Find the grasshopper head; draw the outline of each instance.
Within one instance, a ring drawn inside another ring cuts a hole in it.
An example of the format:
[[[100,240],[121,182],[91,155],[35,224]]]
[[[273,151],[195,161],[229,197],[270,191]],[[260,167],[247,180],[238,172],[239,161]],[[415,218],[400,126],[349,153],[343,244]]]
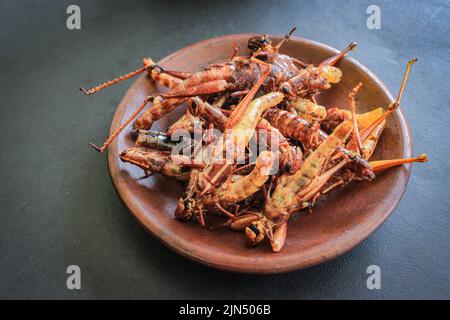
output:
[[[247,238],[247,243],[252,246],[256,245],[263,241],[265,237],[264,224],[262,220],[258,220],[258,221],[253,222],[250,226],[245,229],[245,233]]]
[[[265,51],[267,49],[272,47],[272,42],[268,37],[267,35],[263,35],[259,36],[255,36],[250,38],[248,42],[248,48],[253,52],[255,52],[259,50]]]

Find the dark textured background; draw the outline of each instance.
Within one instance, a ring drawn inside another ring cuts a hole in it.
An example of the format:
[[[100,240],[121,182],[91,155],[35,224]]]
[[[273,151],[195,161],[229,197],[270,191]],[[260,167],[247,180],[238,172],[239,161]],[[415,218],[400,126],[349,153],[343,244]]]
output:
[[[449,145],[450,6],[448,1],[377,1],[382,13],[382,30],[366,29],[366,9],[373,1],[346,2],[340,1],[177,1],[77,1],[0,1],[0,140],[0,298],[226,298],[370,298],[450,298]],[[415,55],[420,61],[414,66],[404,99],[403,109],[413,133],[415,153],[426,152],[431,160],[428,164],[414,166],[407,190],[400,204],[388,221],[369,238],[351,252],[328,263],[293,273],[269,276],[240,275],[217,271],[191,262],[167,249],[144,230],[129,214],[117,195],[109,178],[105,155],[99,155],[87,146],[88,141],[101,142],[107,133],[114,110],[130,83],[116,86],[101,94],[87,98],[77,90],[80,85],[89,85],[140,66],[141,57],[149,55],[157,60],[184,46],[203,39],[234,33],[251,32],[283,34],[295,25],[299,27],[297,34],[341,49],[352,40],[360,45],[351,55],[371,69],[396,93],[406,61]],[[66,27],[66,7],[72,3],[80,5],[82,13],[82,31],[69,31]],[[66,290],[66,267],[75,263],[82,268],[82,291]],[[372,264],[380,265],[382,273],[382,289],[370,291],[366,287],[366,267]]]

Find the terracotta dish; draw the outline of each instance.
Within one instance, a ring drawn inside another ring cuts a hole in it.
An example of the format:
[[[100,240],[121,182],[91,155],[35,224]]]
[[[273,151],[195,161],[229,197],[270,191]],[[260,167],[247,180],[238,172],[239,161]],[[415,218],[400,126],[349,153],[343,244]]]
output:
[[[378,175],[374,182],[366,183],[352,183],[342,189],[334,191],[318,202],[311,213],[303,212],[292,217],[289,225],[286,244],[281,253],[273,253],[268,244],[252,248],[245,247],[245,234],[224,228],[215,230],[204,228],[194,222],[182,222],[175,220],[173,216],[177,201],[184,187],[178,182],[157,175],[142,180],[143,171],[135,166],[120,161],[118,154],[133,144],[128,127],[109,148],[108,161],[112,180],[120,196],[130,211],[145,228],[170,248],[190,259],[223,270],[251,273],[275,273],[291,271],[318,264],[336,257],[350,250],[367,237],[386,220],[398,203],[406,187],[410,171],[410,165],[393,168]],[[347,107],[347,94],[359,81],[364,85],[357,96],[357,112],[365,112],[377,107],[385,107],[393,101],[391,93],[375,75],[350,57],[346,57],[337,65],[343,72],[343,79],[339,84],[319,95],[318,100],[323,106]],[[216,38],[193,44],[170,55],[158,62],[169,70],[197,71],[208,64],[225,61],[231,55],[232,45],[237,44],[241,49],[240,54],[245,53],[247,41],[253,34],[240,34]],[[388,119],[387,125],[372,160],[411,157],[411,137],[404,117],[399,110]],[[165,89],[158,87],[145,75],[134,82],[119,105],[113,119],[111,127],[111,132],[137,108],[146,96]],[[294,37],[282,47],[281,51],[306,62],[316,63],[336,53],[336,49],[311,41]],[[184,106],[158,121],[152,129],[163,130],[183,113]],[[271,37],[276,43],[282,37]],[[402,75],[398,74],[399,83]]]

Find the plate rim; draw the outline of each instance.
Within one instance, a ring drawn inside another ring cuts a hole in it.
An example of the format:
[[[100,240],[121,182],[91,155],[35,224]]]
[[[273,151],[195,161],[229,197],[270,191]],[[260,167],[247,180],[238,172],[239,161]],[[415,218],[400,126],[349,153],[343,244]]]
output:
[[[411,164],[405,165],[404,182],[396,200],[390,203],[384,214],[374,223],[368,224],[356,238],[348,237],[337,242],[332,248],[328,248],[325,252],[304,261],[292,262],[269,269],[262,267],[250,269],[238,264],[222,263],[210,260],[196,250],[189,249],[189,244],[182,243],[160,231],[157,225],[148,220],[144,221],[138,213],[141,209],[128,200],[132,198],[121,194],[127,191],[122,188],[117,174],[113,174],[116,170],[114,156],[117,152],[117,140],[109,147],[107,161],[109,174],[115,189],[131,215],[151,234],[162,243],[179,254],[191,260],[220,270],[241,273],[264,274],[271,274],[289,272],[306,268],[329,261],[351,250],[366,239],[380,227],[393,212],[398,205],[404,194],[411,174]],[[157,62],[162,64],[170,60],[176,55],[189,51],[192,47],[225,40],[237,37],[251,37],[259,33],[240,33],[226,35],[212,38],[193,43],[181,48],[161,59]],[[397,116],[401,131],[404,135],[403,152],[407,158],[412,155],[413,141],[409,125],[400,107],[395,112]],[[129,87],[118,105],[113,117],[109,132],[111,133],[119,126],[126,108],[127,97],[131,94],[133,90],[146,75],[142,75]],[[364,65],[351,57],[346,55],[345,59],[368,75],[386,94],[393,103],[393,95],[383,81]],[[292,40],[322,48],[331,52],[338,53],[338,49],[318,42],[300,37],[291,37]],[[278,35],[269,35],[269,37],[278,39],[282,37]],[[273,258],[276,259],[276,253]]]

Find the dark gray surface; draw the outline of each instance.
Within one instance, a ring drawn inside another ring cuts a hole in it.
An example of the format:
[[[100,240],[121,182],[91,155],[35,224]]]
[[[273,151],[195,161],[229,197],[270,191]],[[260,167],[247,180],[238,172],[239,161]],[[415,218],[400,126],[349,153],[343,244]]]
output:
[[[450,7],[448,1],[380,2],[383,29],[371,31],[366,28],[366,9],[371,0],[357,3],[322,1],[309,2],[291,1],[216,1],[191,2],[160,1],[78,1],[0,1],[0,92],[1,102],[0,131],[1,143],[0,164],[0,298],[226,298],[275,298],[279,299],[330,298],[450,298],[449,189],[449,141]],[[297,35],[341,48],[351,41],[358,41],[359,48],[350,54],[371,69],[395,92],[398,88],[406,61],[413,56],[420,58],[413,70],[404,99],[403,109],[413,134],[415,152],[426,152],[431,160],[428,164],[414,166],[408,188],[399,206],[385,224],[353,251],[331,262],[305,270],[282,275],[266,276],[239,275],[217,271],[191,262],[170,251],[151,236],[130,216],[118,197],[109,178],[105,155],[100,155],[88,148],[87,141],[101,142],[107,133],[114,110],[130,83],[115,86],[98,95],[86,98],[77,90],[80,85],[89,85],[140,66],[141,57],[149,55],[157,60],[186,45],[204,39],[233,33],[252,32],[283,34],[294,25],[299,27]],[[68,31],[65,26],[67,5],[77,3],[82,10],[82,31]],[[82,291],[66,290],[66,267],[72,264],[80,265],[82,272]],[[366,287],[366,267],[372,264],[380,265],[382,273],[382,289],[370,291]]]

